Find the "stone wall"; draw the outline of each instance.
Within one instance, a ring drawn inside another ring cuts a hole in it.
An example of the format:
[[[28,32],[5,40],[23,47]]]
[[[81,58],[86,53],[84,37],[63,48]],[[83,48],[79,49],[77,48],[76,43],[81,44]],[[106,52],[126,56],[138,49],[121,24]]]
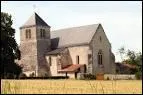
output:
[[[46,54],[49,50],[50,52],[50,47],[51,43],[50,38],[50,28],[48,27],[38,26],[34,26],[36,27],[22,28],[20,31],[20,42],[21,40],[20,44],[21,56],[21,61],[20,59],[19,64],[22,64],[24,68],[23,69],[24,72],[34,71],[36,72],[36,76],[48,76],[49,74],[49,67],[46,61],[45,56],[45,52]],[[31,38],[26,38],[26,29],[31,29]],[[43,38],[41,38],[40,33],[40,29],[45,29],[45,35],[47,35]]]
[[[69,49],[67,47],[65,50],[60,53],[60,58],[57,59],[60,60],[61,66],[61,68],[64,68],[72,64],[73,64],[71,56],[69,52]]]
[[[79,64],[85,64],[86,66],[87,71],[89,74],[88,65],[88,59],[89,47],[87,46],[74,46],[76,47],[71,47],[67,48],[59,54],[57,55],[47,55],[46,58],[48,65],[49,63],[49,56],[51,56],[51,64],[50,68],[51,76],[65,76],[65,74],[62,74],[57,72],[58,70],[58,66],[61,66],[60,70],[61,69],[64,67],[68,66],[72,64],[77,64],[76,61],[76,57],[78,54],[79,58]],[[68,73],[67,75],[71,78],[75,78],[75,73]],[[80,72],[78,73],[84,73],[84,66],[80,68]],[[59,61],[57,60],[61,60],[60,61],[60,65],[58,65],[59,63],[58,63]]]
[[[92,63],[93,67],[93,70],[92,68],[93,74],[100,73],[113,73],[112,69],[114,69],[114,67],[112,65],[111,58],[111,54],[110,49],[111,51],[111,45],[101,25],[99,25],[98,30],[97,28],[96,32],[93,37],[90,43],[90,49],[92,49],[92,57],[93,65]],[[100,49],[101,51],[102,49],[102,60],[103,66],[99,65],[98,62],[97,56]],[[100,39],[101,36],[101,41]]]
[[[79,46],[71,47],[67,48],[69,49],[69,51],[72,61],[73,64],[77,64],[77,61],[76,56],[79,56],[79,64],[85,64],[86,65],[87,73],[92,73],[91,69],[92,71],[92,67],[90,65],[92,64],[89,64],[88,54],[91,54],[91,50],[90,50],[88,45],[83,45],[85,46]]]
[[[20,65],[22,65],[23,69],[24,72],[29,71],[36,71],[37,59],[37,43],[35,37],[36,39],[36,32],[33,32],[37,30],[36,29],[35,27],[30,27],[32,28],[28,28],[24,29],[26,28],[21,29],[20,32],[20,46],[21,56],[21,60],[19,62]],[[26,32],[25,34],[26,29],[32,29],[31,30],[31,39],[26,39]]]
[[[50,28],[48,27],[38,26],[37,25],[36,30],[37,36],[36,34],[37,40],[37,53],[38,67],[38,76],[49,76],[49,69],[50,69],[46,60],[45,55],[47,52],[51,50],[50,45],[51,47],[50,34]],[[43,39],[40,35],[40,29],[44,29],[46,33],[45,32],[45,36]]]
[[[46,56],[47,63],[49,64],[50,70],[50,76],[65,76],[65,74],[58,73],[57,59],[58,55],[49,55],[51,56]],[[51,57],[51,65],[48,63],[50,62],[49,57]]]

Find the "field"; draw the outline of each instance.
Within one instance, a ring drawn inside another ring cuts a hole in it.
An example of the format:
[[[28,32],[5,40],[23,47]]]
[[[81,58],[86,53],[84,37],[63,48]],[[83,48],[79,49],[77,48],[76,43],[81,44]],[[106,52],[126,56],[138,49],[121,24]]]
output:
[[[75,94],[77,93],[78,94],[90,93],[105,94],[115,94],[120,93],[137,94],[141,94],[142,92],[142,81],[140,80],[118,80],[114,81],[108,80],[109,81],[103,80],[105,81],[99,80],[75,80],[69,79],[65,80],[64,79],[60,80],[1,80],[1,93],[4,94],[10,94],[8,93],[15,94],[27,94],[25,93],[34,94],[38,93],[43,94],[64,94],[68,93]]]

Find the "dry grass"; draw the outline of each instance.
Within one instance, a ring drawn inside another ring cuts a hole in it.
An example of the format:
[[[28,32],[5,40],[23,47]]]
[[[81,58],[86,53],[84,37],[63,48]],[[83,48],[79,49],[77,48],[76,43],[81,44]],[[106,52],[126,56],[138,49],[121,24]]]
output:
[[[8,93],[15,94],[27,94],[25,93],[34,94],[38,93],[43,94],[64,94],[68,93],[75,94],[94,93],[101,94],[115,94],[120,93],[137,94],[141,94],[142,92],[142,81],[140,80],[118,80],[114,81],[108,80],[110,81],[91,80],[75,80],[70,79],[66,80],[1,80],[2,84],[1,83],[2,90],[2,94],[10,94]]]

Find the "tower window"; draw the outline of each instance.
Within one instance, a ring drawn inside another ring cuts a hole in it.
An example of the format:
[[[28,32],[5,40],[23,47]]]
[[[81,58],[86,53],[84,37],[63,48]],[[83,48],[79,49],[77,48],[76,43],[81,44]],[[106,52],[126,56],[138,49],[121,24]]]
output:
[[[45,39],[45,29],[43,29],[43,36]]]
[[[45,33],[46,35],[45,29],[40,29],[40,36],[41,38],[45,38]]]
[[[31,36],[31,29],[26,29],[26,39],[28,39],[29,38],[30,40]]]
[[[102,65],[102,51],[100,49],[97,56],[98,56],[98,64],[101,65]]]

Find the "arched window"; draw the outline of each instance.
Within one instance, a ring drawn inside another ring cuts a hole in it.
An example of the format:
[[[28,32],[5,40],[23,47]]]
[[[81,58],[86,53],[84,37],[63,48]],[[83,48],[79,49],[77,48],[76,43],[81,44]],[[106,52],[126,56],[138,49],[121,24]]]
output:
[[[98,55],[98,64],[101,65],[102,65],[102,50],[99,50],[97,57]]]
[[[31,29],[26,29],[26,39],[31,38]]]

